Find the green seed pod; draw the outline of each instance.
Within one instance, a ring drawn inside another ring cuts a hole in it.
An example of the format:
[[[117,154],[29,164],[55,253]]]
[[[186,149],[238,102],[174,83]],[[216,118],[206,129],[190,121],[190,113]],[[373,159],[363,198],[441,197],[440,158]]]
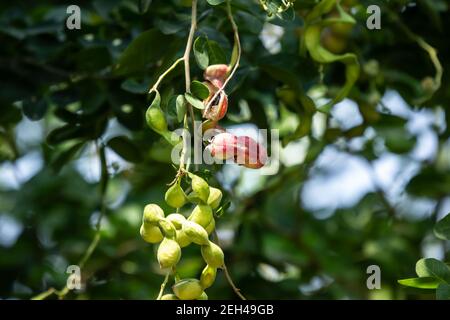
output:
[[[164,237],[159,228],[156,226],[142,224],[140,228],[140,234],[141,236],[146,242],[151,243],[158,243],[162,241]]]
[[[183,248],[187,246],[192,242],[190,239],[183,230],[177,230],[176,233],[176,240],[182,249]]]
[[[210,223],[213,218],[213,213],[211,208],[207,205],[198,204],[194,209],[191,214],[188,218],[189,221],[191,221],[195,222],[203,227],[207,227]]]
[[[170,187],[165,194],[165,200],[168,205],[175,208],[179,208],[183,206],[186,202],[186,196],[183,190],[179,184],[177,183],[176,183]]]
[[[210,191],[207,203],[212,209],[216,209],[220,204],[222,198],[222,194],[221,190],[213,187],[210,187]]]
[[[191,194],[190,192],[188,196],[187,194],[187,200],[192,203],[197,204],[202,203],[202,201],[195,192],[191,192]]]
[[[208,296],[207,295],[204,291],[197,300],[208,300]]]
[[[160,300],[179,300],[176,295],[172,294],[166,294],[162,296]]]
[[[222,249],[217,245],[210,241],[208,245],[203,245],[201,248],[201,253],[205,261],[209,266],[217,268],[223,266],[224,262],[224,255]]]
[[[179,245],[175,240],[164,238],[159,247],[157,253],[157,258],[160,265],[161,269],[170,268],[176,265],[180,259],[181,255],[181,249]]]
[[[198,176],[193,174],[188,175],[190,176],[192,180],[191,185],[192,189],[203,202],[206,203],[208,199],[210,191],[209,186],[205,180]]]
[[[166,219],[171,222],[176,229],[179,230],[181,229],[183,223],[186,219],[184,216],[178,213],[172,213],[167,216]]]
[[[217,269],[208,265],[203,269],[203,270],[201,274],[200,281],[200,283],[203,289],[205,289],[211,287],[215,280],[217,272]]]
[[[155,97],[150,107],[147,109],[146,114],[146,121],[148,126],[153,130],[159,133],[163,133],[167,131],[168,131],[167,121],[166,121],[164,113],[160,108],[160,104],[161,100],[160,95],[157,91]]]
[[[197,244],[202,245],[207,245],[209,242],[208,235],[206,231],[203,227],[196,223],[188,220],[183,223],[182,230],[188,236],[191,241]]]
[[[205,229],[207,232],[209,236],[214,230],[215,228],[215,220],[214,217]]]
[[[176,296],[181,300],[193,300],[197,299],[202,295],[203,291],[203,290],[200,284],[200,281],[196,279],[185,279],[178,282],[173,285],[172,289]]]
[[[158,205],[154,204],[147,204],[144,209],[143,220],[144,224],[157,225],[158,221],[164,218],[164,213],[163,211]]]
[[[176,229],[174,225],[166,218],[162,218],[164,219],[159,220],[158,225],[161,229],[163,233],[166,238],[174,239],[176,234]]]

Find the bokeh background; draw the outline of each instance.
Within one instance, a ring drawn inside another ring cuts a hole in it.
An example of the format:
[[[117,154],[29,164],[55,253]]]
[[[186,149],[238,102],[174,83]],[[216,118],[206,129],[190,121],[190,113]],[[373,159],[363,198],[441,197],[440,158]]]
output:
[[[296,1],[292,10],[282,17],[269,17],[258,1],[232,0],[232,4],[243,47],[242,65],[227,91],[231,102],[223,127],[256,136],[257,129],[278,129],[283,143],[280,152],[280,167],[275,175],[263,176],[257,171],[230,164],[207,168],[211,184],[223,188],[228,206],[216,225],[230,273],[240,290],[250,299],[434,299],[434,290],[422,291],[401,287],[396,280],[415,276],[414,265],[423,256],[449,261],[449,243],[434,237],[433,224],[450,211],[450,120],[449,49],[450,12],[447,0],[343,1],[343,7],[358,20],[353,29],[325,30],[322,41],[331,52],[356,52],[362,68],[361,75],[347,99],[334,106],[330,114],[308,113],[298,101],[292,82],[297,83],[320,106],[344,83],[344,68],[339,62],[321,67],[299,52],[304,16],[316,1]],[[1,1],[0,7],[0,298],[28,299],[52,287],[62,289],[67,280],[66,266],[79,263],[93,239],[100,212],[104,208],[99,244],[83,268],[83,289],[67,294],[66,299],[155,299],[163,279],[155,257],[155,247],[144,242],[138,234],[144,204],[155,202],[171,213],[164,201],[165,189],[176,173],[170,161],[170,146],[145,125],[144,114],[149,102],[146,93],[161,72],[182,53],[190,22],[190,0],[171,0],[19,1]],[[225,61],[230,58],[233,37],[223,6],[213,7],[200,0],[198,35],[206,36],[222,50]],[[436,50],[444,71],[441,87],[429,98],[430,82],[436,71],[428,54],[410,34],[421,37]],[[185,277],[197,277],[204,266],[198,249],[192,246],[185,249],[178,270]],[[163,107],[170,113],[169,96],[185,92],[181,66],[162,85]],[[220,271],[215,285],[207,291],[210,298],[235,300],[236,296]],[[81,30],[68,30],[65,25],[69,3],[81,6]],[[366,29],[367,6],[379,4],[382,15],[381,30]],[[382,290],[368,290],[366,267],[374,264],[381,267]],[[102,194],[102,161],[108,172],[106,194]],[[145,39],[138,41],[124,59],[125,49],[145,31]],[[201,72],[192,57],[194,79],[201,79]]]

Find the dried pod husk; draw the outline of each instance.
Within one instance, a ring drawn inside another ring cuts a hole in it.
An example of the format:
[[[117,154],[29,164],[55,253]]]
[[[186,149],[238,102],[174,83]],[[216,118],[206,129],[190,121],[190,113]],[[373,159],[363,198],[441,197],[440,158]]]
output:
[[[188,218],[189,221],[191,221],[195,222],[205,228],[205,227],[209,225],[209,224],[213,218],[213,213],[211,207],[207,205],[199,204],[193,209],[193,210],[191,214]]]
[[[200,225],[192,221],[191,221],[186,220],[183,224],[182,231],[188,236],[191,241],[197,244],[202,245],[207,245],[209,242],[208,235],[205,229]]]
[[[164,212],[158,205],[154,204],[149,204],[145,206],[143,216],[143,223],[146,224],[154,225],[158,224],[159,221],[164,218]]]
[[[162,233],[159,228],[159,227],[151,225],[148,225],[142,224],[140,228],[140,234],[141,236],[146,242],[154,244],[154,243],[158,243],[162,241],[164,237]]]
[[[179,208],[183,206],[186,202],[186,196],[184,192],[179,183],[175,183],[166,191],[165,196],[165,200],[168,205],[174,208]]]
[[[200,284],[200,281],[196,279],[184,279],[179,281],[173,285],[172,289],[176,296],[181,300],[193,300],[197,299],[202,295],[203,291],[203,289]]]
[[[180,246],[182,248],[183,248],[191,244],[192,242],[186,233],[182,230],[177,230],[176,233],[176,240]]]
[[[207,232],[209,236],[214,230],[215,228],[215,220],[214,217],[205,229]]]
[[[202,178],[198,176],[193,174],[189,174],[190,178],[192,179],[191,184],[192,189],[202,201],[206,203],[208,199],[209,195],[209,186],[207,182]]]
[[[205,261],[209,266],[217,268],[223,266],[224,262],[224,255],[222,249],[217,245],[210,241],[209,241],[208,245],[203,245],[201,248],[201,253]]]
[[[210,187],[210,191],[207,203],[212,209],[216,209],[219,206],[222,199],[222,193],[220,189],[212,187]]]
[[[178,243],[174,240],[168,238],[164,238],[158,248],[157,257],[159,264],[162,269],[174,267],[177,264],[181,257],[181,249]]]
[[[203,270],[200,277],[200,283],[203,289],[205,289],[211,287],[214,282],[216,278],[217,270],[217,268],[212,267],[209,265],[207,265]]]
[[[179,300],[175,294],[166,294],[162,296],[160,300]]]
[[[158,222],[158,226],[161,228],[162,232],[166,238],[174,239],[176,234],[176,229],[174,225],[166,218],[163,219],[162,219]]]
[[[172,213],[167,216],[166,219],[171,222],[176,229],[179,230],[183,227],[182,226],[183,222],[187,219],[181,214],[177,213]]]
[[[214,64],[216,65],[211,65],[206,68],[204,72],[204,78],[212,83],[215,87],[220,88],[222,87],[230,71],[230,67],[228,65],[222,64]]]
[[[210,83],[206,82],[205,84],[208,86],[210,93],[208,97],[202,102],[205,106],[202,116],[206,119],[216,122],[222,119],[226,114],[228,106],[228,98],[225,92],[221,91],[216,97],[217,88]],[[214,98],[214,101],[210,101]],[[209,105],[210,103],[209,107],[205,107]]]

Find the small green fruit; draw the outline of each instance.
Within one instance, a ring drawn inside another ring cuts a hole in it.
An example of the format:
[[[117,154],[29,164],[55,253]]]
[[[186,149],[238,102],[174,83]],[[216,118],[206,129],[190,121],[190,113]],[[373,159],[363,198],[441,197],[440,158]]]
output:
[[[157,106],[151,106],[147,109],[146,114],[146,120],[147,124],[150,128],[158,133],[162,133],[167,131],[168,129],[167,122],[165,118],[164,112]]]
[[[180,246],[182,248],[183,248],[187,246],[193,242],[190,239],[183,230],[177,230],[176,233],[176,240]]]
[[[208,296],[207,295],[204,291],[197,300],[208,300]]]
[[[162,241],[164,237],[159,228],[156,226],[142,224],[140,228],[140,234],[141,236],[146,242],[151,243],[158,243]]]
[[[159,220],[158,225],[161,229],[163,233],[166,238],[174,239],[176,235],[176,229],[174,225],[166,218],[162,218],[164,219]]]
[[[166,294],[162,296],[160,300],[179,300],[176,295],[172,294]]]
[[[177,183],[176,183],[170,187],[165,194],[165,200],[168,205],[175,208],[179,208],[183,206],[186,202],[186,196],[183,190],[179,184]]]
[[[191,214],[188,218],[189,221],[191,221],[195,222],[203,227],[207,227],[210,223],[213,218],[213,213],[211,208],[207,205],[198,204],[194,209]]]
[[[172,289],[176,296],[181,300],[193,300],[197,299],[202,295],[203,291],[203,289],[200,284],[200,281],[196,279],[185,279],[178,282],[173,285]]]
[[[224,262],[224,255],[222,249],[217,245],[210,241],[208,245],[203,245],[201,248],[201,255],[202,253],[203,258],[209,266],[216,268],[223,266]]]
[[[143,216],[143,220],[144,224],[156,225],[163,217],[164,219],[164,213],[163,211],[158,205],[154,204],[149,204],[145,206]]]
[[[207,232],[209,236],[214,230],[215,228],[215,220],[214,217],[205,229]]]
[[[167,268],[171,268],[177,264],[181,257],[181,249],[179,245],[175,240],[164,238],[159,247],[157,253],[157,258],[161,268],[163,269]]]
[[[208,199],[210,191],[208,183],[202,178],[196,175],[192,174],[188,175],[190,176],[192,180],[191,185],[192,189],[202,201],[206,203]]]
[[[183,223],[186,219],[184,216],[178,213],[172,213],[167,216],[166,219],[171,222],[176,229],[179,230],[181,229]]]
[[[188,236],[191,241],[197,244],[202,245],[207,245],[209,242],[208,235],[206,231],[203,227],[196,223],[195,222],[186,220],[183,224],[182,229],[183,232]]]
[[[222,194],[221,190],[213,187],[210,187],[210,191],[207,203],[212,209],[216,209],[220,204],[222,198]]]
[[[200,281],[200,283],[204,290],[205,289],[211,287],[215,280],[217,272],[217,269],[208,265],[203,269],[203,270],[201,274]]]

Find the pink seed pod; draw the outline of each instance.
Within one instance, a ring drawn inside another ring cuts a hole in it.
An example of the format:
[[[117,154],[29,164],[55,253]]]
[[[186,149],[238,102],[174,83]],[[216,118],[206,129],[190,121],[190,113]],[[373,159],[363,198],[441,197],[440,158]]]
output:
[[[211,144],[207,147],[211,154],[211,156],[217,159],[224,160],[234,158],[236,154],[237,142],[237,138],[236,136],[226,132],[217,135],[212,138]]]
[[[220,88],[222,87],[225,80],[230,70],[230,66],[223,64],[217,64],[215,65],[211,65],[207,67],[204,73],[204,78],[212,83],[215,87]]]
[[[265,148],[260,144],[251,138],[247,136],[241,136],[237,138],[237,153],[235,159],[236,163],[244,166],[248,168],[257,169],[263,167],[267,161],[267,152]]]

